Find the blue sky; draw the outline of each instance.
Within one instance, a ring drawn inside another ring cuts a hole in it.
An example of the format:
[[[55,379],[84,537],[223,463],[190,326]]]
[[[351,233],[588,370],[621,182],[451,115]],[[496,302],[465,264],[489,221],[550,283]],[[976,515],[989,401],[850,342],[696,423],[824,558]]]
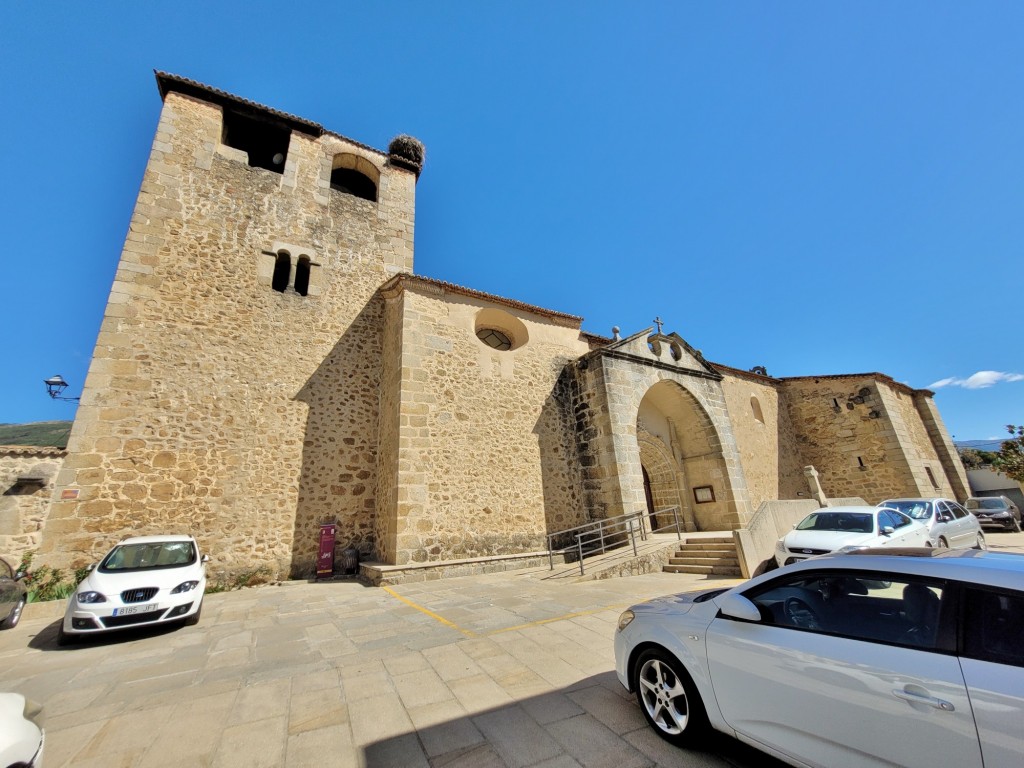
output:
[[[1020,331],[1024,233],[1024,3],[966,3],[402,2],[349,3],[193,2],[167,3],[8,2],[0,5],[0,139],[7,150],[0,199],[6,241],[0,323],[7,351],[0,383],[0,423],[72,418],[75,404],[49,401],[41,380],[59,372],[80,393],[161,107],[152,70],[175,73],[319,123],[328,129],[382,149],[397,133],[412,133],[426,144],[428,160],[417,190],[416,273],[582,317],[584,330],[610,337],[614,325],[625,335],[645,329],[657,316],[713,361],[745,370],[761,364],[775,377],[880,371],[915,388],[932,388],[948,429],[959,440],[1001,437],[1004,423],[1024,423],[1024,345]]]

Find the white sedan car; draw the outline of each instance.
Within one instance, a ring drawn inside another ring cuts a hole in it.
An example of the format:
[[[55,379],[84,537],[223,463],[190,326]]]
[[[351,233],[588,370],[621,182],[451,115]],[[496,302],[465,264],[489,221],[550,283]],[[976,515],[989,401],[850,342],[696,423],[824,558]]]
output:
[[[930,539],[934,546],[942,548],[985,548],[985,540],[978,518],[958,503],[950,499],[938,498],[901,498],[882,501],[877,506],[897,510],[922,523],[928,528]]]
[[[699,747],[714,728],[796,766],[956,766],[960,768],[1018,768],[1024,764],[1024,741],[1020,734],[1024,688],[1024,556],[996,551],[921,549],[860,550],[819,557],[766,573],[738,586],[670,596],[635,605],[620,616],[614,642],[617,678],[637,699],[646,721],[660,737],[681,747]]]
[[[824,507],[808,515],[776,543],[775,560],[780,567],[811,557],[844,549],[888,546],[919,547],[932,545],[927,526],[894,509],[859,506]]]
[[[199,620],[206,583],[206,567],[209,557],[201,554],[194,537],[182,535],[136,537],[127,539],[115,546],[78,586],[70,599],[58,636],[59,643],[64,646],[79,638],[126,628],[175,622],[194,624]]]

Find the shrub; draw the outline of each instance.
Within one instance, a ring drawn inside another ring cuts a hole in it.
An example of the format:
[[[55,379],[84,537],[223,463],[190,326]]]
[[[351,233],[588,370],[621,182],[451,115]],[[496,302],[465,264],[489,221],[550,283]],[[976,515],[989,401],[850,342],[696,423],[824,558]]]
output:
[[[77,586],[89,573],[89,569],[85,567],[75,569],[70,577],[67,577],[62,569],[54,569],[44,564],[33,570],[32,566],[36,553],[32,550],[24,553],[18,570],[25,574],[23,580],[28,590],[28,602],[39,602],[63,599],[69,597],[74,591]]]
[[[271,570],[264,565],[255,569],[238,573],[229,577],[219,576],[215,579],[208,580],[205,592],[208,594],[225,592],[255,586],[269,582],[271,578]]]

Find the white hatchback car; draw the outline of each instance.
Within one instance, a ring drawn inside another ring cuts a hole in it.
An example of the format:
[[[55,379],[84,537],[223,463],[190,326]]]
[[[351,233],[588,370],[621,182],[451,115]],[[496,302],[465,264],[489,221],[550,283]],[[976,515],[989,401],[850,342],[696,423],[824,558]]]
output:
[[[776,562],[781,567],[800,560],[846,548],[859,548],[888,546],[911,547],[927,546],[931,544],[927,527],[896,510],[864,506],[839,506],[822,508],[808,515],[795,525],[794,529],[778,540],[775,555]]]
[[[126,628],[175,622],[194,624],[199,621],[206,584],[206,565],[210,557],[200,554],[198,545],[193,537],[182,535],[136,537],[127,539],[115,546],[77,587],[70,599],[58,635],[58,641],[62,646],[83,637]]]
[[[985,548],[985,539],[978,519],[969,511],[953,500],[942,498],[898,498],[880,502],[878,506],[897,510],[922,523],[928,528],[931,541],[934,546],[941,548]]]
[[[813,558],[760,576],[738,586],[664,597],[631,607],[620,616],[614,642],[617,679],[636,696],[645,718],[659,736],[681,747],[699,746],[714,728],[797,766],[883,765],[972,768],[1018,768],[1024,764],[1024,740],[1020,735],[1024,689],[1024,556],[1010,553],[919,548],[902,550],[862,550]]]

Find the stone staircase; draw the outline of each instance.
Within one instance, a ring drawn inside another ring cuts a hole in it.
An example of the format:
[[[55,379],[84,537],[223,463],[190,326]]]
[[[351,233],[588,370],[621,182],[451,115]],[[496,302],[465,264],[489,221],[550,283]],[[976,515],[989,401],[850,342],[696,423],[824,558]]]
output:
[[[686,539],[680,544],[676,552],[662,569],[666,572],[741,577],[741,571],[734,541],[731,535]]]

